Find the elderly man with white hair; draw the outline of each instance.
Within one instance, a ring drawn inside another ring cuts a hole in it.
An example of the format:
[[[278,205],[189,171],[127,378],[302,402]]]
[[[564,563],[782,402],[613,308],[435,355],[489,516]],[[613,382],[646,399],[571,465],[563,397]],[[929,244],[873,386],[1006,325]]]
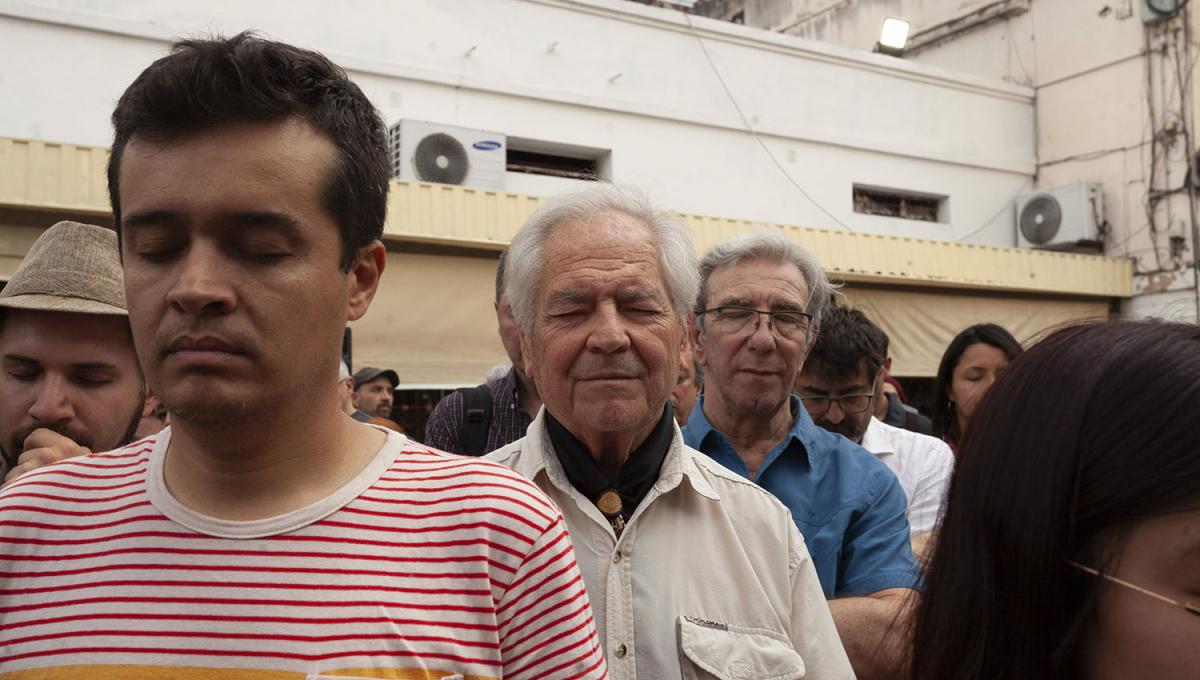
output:
[[[684,444],[667,399],[676,383],[691,308],[699,286],[694,250],[687,228],[674,216],[657,210],[637,193],[600,184],[550,200],[528,219],[508,250],[507,288],[521,336],[522,356],[545,404],[524,437],[488,456],[530,477],[563,511],[614,678],[772,677],[845,678],[854,677],[805,545],[786,508],[770,494]]]

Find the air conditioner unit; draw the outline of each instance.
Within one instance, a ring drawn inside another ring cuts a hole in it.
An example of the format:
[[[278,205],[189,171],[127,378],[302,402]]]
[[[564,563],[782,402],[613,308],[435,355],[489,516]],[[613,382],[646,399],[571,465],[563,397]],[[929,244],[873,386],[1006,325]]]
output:
[[[390,127],[388,140],[392,163],[393,176],[399,179],[432,182],[498,190],[505,189],[506,151],[506,138],[504,134],[412,120],[401,120]]]
[[[1016,204],[1017,243],[1020,247],[1050,249],[1086,245],[1097,246],[1101,240],[1100,227],[1104,222],[1102,186],[1097,183],[1079,182],[1030,193],[1018,197]]]

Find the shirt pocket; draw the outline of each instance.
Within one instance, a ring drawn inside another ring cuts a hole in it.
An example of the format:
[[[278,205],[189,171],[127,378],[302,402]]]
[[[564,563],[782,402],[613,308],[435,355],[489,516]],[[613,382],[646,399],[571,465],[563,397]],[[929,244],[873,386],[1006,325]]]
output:
[[[687,680],[796,680],[804,677],[806,672],[804,661],[794,649],[786,636],[771,630],[736,626],[689,616],[680,616],[677,620],[678,641],[682,679]]]

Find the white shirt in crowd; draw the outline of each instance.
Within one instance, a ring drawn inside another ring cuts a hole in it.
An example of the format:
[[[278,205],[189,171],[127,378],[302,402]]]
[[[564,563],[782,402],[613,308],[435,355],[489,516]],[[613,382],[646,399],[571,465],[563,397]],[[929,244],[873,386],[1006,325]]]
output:
[[[543,410],[529,427],[526,437],[486,456],[509,466],[535,482],[562,510],[592,606],[612,678],[744,677],[841,679],[854,677],[805,545],[786,507],[770,494],[685,445],[677,425],[657,482],[635,511],[619,539],[597,507],[570,484],[550,443]]]
[[[897,477],[908,499],[909,506],[907,514],[913,536],[932,531],[940,522],[945,498],[954,467],[954,457],[948,445],[940,439],[886,424],[873,417],[863,437],[862,446],[887,465]]]

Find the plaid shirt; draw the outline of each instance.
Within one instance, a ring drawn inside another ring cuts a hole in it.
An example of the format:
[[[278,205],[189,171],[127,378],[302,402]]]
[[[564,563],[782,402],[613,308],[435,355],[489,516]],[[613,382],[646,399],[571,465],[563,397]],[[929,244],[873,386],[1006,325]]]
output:
[[[523,437],[531,422],[530,417],[519,407],[515,369],[511,369],[504,377],[488,384],[492,400],[492,414],[484,453],[495,450]],[[426,423],[425,440],[426,445],[452,453],[463,454],[462,434],[464,427],[464,398],[461,391],[455,391],[441,400],[434,409]]]

